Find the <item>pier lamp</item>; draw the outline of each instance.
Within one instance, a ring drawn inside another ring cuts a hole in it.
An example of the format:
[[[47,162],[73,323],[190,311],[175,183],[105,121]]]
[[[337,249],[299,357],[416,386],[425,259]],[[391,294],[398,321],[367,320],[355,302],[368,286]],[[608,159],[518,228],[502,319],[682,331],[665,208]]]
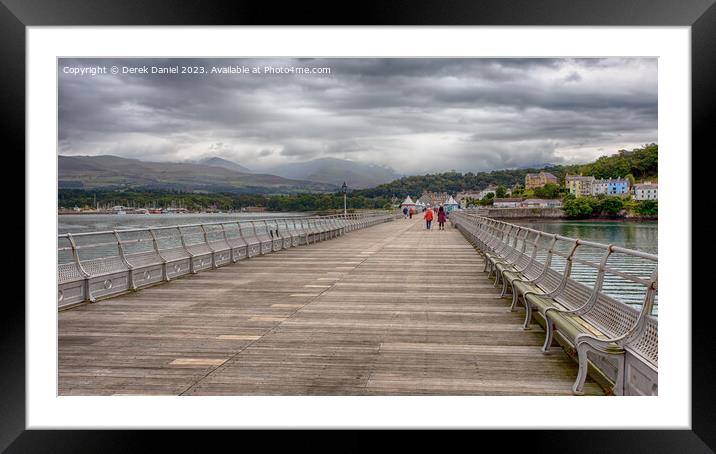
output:
[[[341,190],[344,196],[344,216],[347,216],[347,186],[345,180],[342,185]]]

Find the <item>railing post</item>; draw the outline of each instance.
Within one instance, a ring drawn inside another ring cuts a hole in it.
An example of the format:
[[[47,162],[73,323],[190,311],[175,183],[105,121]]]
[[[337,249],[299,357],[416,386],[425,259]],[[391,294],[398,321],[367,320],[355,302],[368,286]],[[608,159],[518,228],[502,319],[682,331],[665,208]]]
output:
[[[162,261],[162,280],[169,281],[170,279],[168,276],[167,265],[167,261],[165,257],[161,254],[155,232],[152,227],[149,227],[148,230],[152,239],[153,246],[154,250],[158,256]]]
[[[212,269],[217,269],[215,253],[216,252],[211,246],[209,243],[207,233],[203,223],[199,225],[201,229],[203,234],[204,241],[207,247],[210,251],[211,253]]]
[[[137,286],[135,285],[134,272],[134,267],[130,264],[126,258],[123,243],[122,245],[121,239],[119,235],[116,230],[113,230],[113,233],[117,242],[118,250],[119,255],[123,263],[128,267],[128,271],[129,285],[132,290],[135,291],[137,290]]]
[[[222,232],[222,236],[226,244],[229,248],[230,258],[230,262],[233,263],[235,262],[234,257],[234,252],[232,247],[229,241],[225,230],[224,223],[220,223],[219,225],[220,225]]]
[[[90,288],[89,283],[90,275],[84,268],[81,263],[77,246],[72,234],[66,233],[67,237],[70,243],[74,260],[79,272],[84,278],[84,288],[85,300],[88,300],[95,303],[95,299],[90,295]]]
[[[194,274],[198,273],[195,270],[194,263],[194,259],[193,261],[194,256],[188,249],[188,248],[184,239],[184,235],[181,229],[181,226],[177,226],[177,230],[179,233],[181,243],[182,247],[189,256],[190,273]]]

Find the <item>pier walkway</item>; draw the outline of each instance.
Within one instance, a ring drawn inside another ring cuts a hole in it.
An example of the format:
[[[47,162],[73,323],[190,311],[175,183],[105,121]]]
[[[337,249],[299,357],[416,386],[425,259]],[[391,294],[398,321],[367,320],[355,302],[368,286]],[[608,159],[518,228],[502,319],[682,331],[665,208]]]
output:
[[[540,351],[545,335],[539,324],[523,331],[524,312],[510,312],[510,300],[502,297],[484,271],[483,259],[456,228],[447,223],[445,231],[425,231],[423,221],[401,219],[349,233],[329,241],[281,250],[134,292],[59,312],[59,395],[571,395],[578,366],[562,349],[553,349],[546,355]],[[588,377],[584,394],[603,394],[603,389]]]

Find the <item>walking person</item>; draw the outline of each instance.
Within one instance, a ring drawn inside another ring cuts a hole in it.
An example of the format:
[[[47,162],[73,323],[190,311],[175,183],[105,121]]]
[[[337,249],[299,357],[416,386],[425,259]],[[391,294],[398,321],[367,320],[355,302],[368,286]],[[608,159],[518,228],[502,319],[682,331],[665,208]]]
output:
[[[413,209],[414,208],[410,207],[409,212],[409,218],[412,219],[413,213]]]
[[[408,208],[406,207],[404,207],[402,211],[403,211],[404,217],[405,218],[407,219],[408,217]]]
[[[438,211],[438,215],[437,218],[439,226],[439,230],[444,230],[444,226],[446,219],[446,214],[443,207],[441,206]]]
[[[426,229],[429,230],[431,229],[431,223],[433,219],[433,211],[431,210],[427,210],[424,215],[424,219],[426,220]]]

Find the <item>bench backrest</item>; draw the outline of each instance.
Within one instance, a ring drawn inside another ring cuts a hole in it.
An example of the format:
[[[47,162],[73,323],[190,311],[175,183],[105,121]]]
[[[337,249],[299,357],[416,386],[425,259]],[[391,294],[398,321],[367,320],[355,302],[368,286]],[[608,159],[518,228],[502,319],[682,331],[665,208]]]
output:
[[[532,240],[530,236],[519,237],[520,227],[503,222],[466,214],[453,213],[455,222],[463,226],[461,231],[473,232],[497,252],[510,259],[517,265],[524,262],[526,256],[530,256],[530,266],[524,270],[534,276],[540,271],[535,283],[547,293],[551,293],[557,302],[569,309],[599,330],[603,335],[625,348],[629,349],[654,365],[658,363],[657,269],[658,259],[655,255],[614,246],[548,234],[543,235],[552,242],[540,242],[540,238]],[[527,254],[531,246],[532,254]]]

